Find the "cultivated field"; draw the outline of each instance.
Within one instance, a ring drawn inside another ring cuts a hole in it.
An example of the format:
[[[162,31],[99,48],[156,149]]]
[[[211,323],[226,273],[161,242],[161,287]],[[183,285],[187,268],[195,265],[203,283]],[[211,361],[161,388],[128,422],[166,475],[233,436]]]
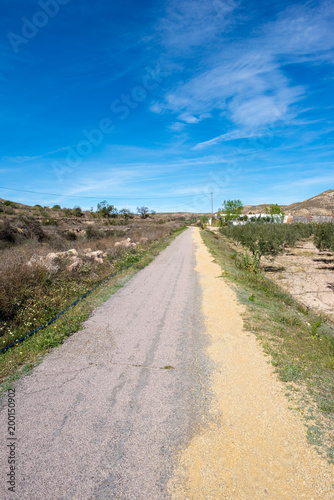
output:
[[[305,306],[321,313],[325,313],[334,319],[334,224],[328,223],[321,224],[295,224],[291,225],[261,224],[222,228],[221,232],[230,239],[233,247],[236,251],[236,263],[239,267],[255,272],[263,271],[274,281],[281,286]]]
[[[311,238],[306,240],[298,242],[295,246],[287,249],[280,255],[276,256],[273,260],[269,261],[264,264],[264,269],[267,275],[299,301],[307,307],[327,316],[334,322],[334,256],[333,252],[318,250]]]

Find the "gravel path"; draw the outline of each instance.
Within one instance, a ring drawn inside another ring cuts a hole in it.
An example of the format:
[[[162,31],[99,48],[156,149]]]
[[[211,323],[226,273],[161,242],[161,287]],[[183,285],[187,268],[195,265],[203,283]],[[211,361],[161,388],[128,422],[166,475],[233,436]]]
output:
[[[205,343],[200,312],[200,291],[195,270],[194,246],[191,229],[182,234],[149,265],[138,273],[121,289],[99,308],[85,324],[83,329],[50,353],[31,375],[19,382],[16,387],[17,441],[17,470],[16,495],[10,495],[6,490],[5,475],[9,469],[6,446],[1,446],[1,474],[0,498],[39,499],[100,499],[145,500],[170,498],[166,492],[166,484],[172,473],[173,458],[176,451],[184,446],[194,432],[205,407],[201,394],[201,382],[196,373],[206,373],[204,353]],[[1,414],[1,442],[5,443],[6,436],[5,410]]]

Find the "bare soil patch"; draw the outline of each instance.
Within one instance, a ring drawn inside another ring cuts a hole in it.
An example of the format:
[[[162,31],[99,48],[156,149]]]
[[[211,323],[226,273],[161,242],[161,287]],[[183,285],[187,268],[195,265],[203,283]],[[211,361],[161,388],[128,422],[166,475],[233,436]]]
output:
[[[305,306],[325,315],[334,321],[334,254],[329,252],[319,252],[312,241],[308,240],[300,242],[295,248],[290,248],[282,254],[278,256],[273,260],[263,259],[262,265],[267,275],[289,293]]]

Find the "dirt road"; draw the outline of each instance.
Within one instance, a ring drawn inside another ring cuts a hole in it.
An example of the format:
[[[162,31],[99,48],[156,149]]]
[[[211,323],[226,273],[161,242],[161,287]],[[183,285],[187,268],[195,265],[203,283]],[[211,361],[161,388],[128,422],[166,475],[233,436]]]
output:
[[[303,425],[288,408],[283,386],[278,382],[254,338],[242,330],[241,309],[232,292],[219,276],[221,272],[205,248],[196,229],[189,229],[181,235],[146,268],[141,271],[91,316],[82,330],[48,355],[32,374],[16,384],[17,450],[16,494],[7,491],[8,454],[5,398],[1,415],[1,470],[0,499],[120,499],[124,500],[187,499],[236,499],[289,498],[325,499],[334,498],[333,470],[307,445]]]

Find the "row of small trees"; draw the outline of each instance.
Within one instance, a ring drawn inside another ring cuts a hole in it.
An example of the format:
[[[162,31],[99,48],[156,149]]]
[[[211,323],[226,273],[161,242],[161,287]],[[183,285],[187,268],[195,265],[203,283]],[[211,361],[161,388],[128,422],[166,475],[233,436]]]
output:
[[[124,208],[118,211],[116,207],[113,205],[108,204],[106,200],[105,200],[97,204],[97,212],[104,217],[115,217],[119,215],[126,217],[134,216],[130,209]],[[143,218],[149,217],[149,214],[155,214],[155,210],[149,210],[147,206],[137,207],[137,213]]]
[[[110,204],[105,200],[97,203],[97,208],[95,212],[93,207],[90,209],[91,213],[95,213],[105,218],[114,218],[119,215],[128,218],[132,218],[134,214],[129,209],[125,208],[118,210],[115,206]],[[83,214],[82,210],[78,205],[72,209],[63,208],[65,215],[72,215],[76,217],[81,217]],[[155,214],[155,210],[149,210],[147,206],[143,206],[141,207],[137,207],[137,213],[143,218],[147,218],[151,214]],[[61,205],[54,205],[52,208],[55,210],[61,210]]]
[[[274,257],[284,250],[285,247],[295,245],[297,241],[308,237],[312,235],[315,229],[315,224],[304,224],[301,223],[292,225],[282,224],[261,225],[247,224],[243,226],[227,226],[220,229],[223,235],[233,240],[237,247],[240,244],[251,252],[252,256],[252,266],[255,270],[259,267],[260,261],[262,256]]]
[[[269,225],[247,224],[243,226],[235,226],[231,225],[220,228],[221,233],[233,241],[238,247],[239,243],[251,253],[251,259],[244,254],[241,255],[243,263],[248,262],[244,267],[248,267],[255,270],[259,267],[260,261],[262,256],[274,257],[284,250],[284,248],[293,246],[299,241],[307,238],[313,235],[313,240],[316,247],[321,251],[325,250],[334,251],[334,224],[330,223],[305,223],[307,224],[299,223],[295,224],[275,224]],[[239,256],[239,264],[241,263]]]

